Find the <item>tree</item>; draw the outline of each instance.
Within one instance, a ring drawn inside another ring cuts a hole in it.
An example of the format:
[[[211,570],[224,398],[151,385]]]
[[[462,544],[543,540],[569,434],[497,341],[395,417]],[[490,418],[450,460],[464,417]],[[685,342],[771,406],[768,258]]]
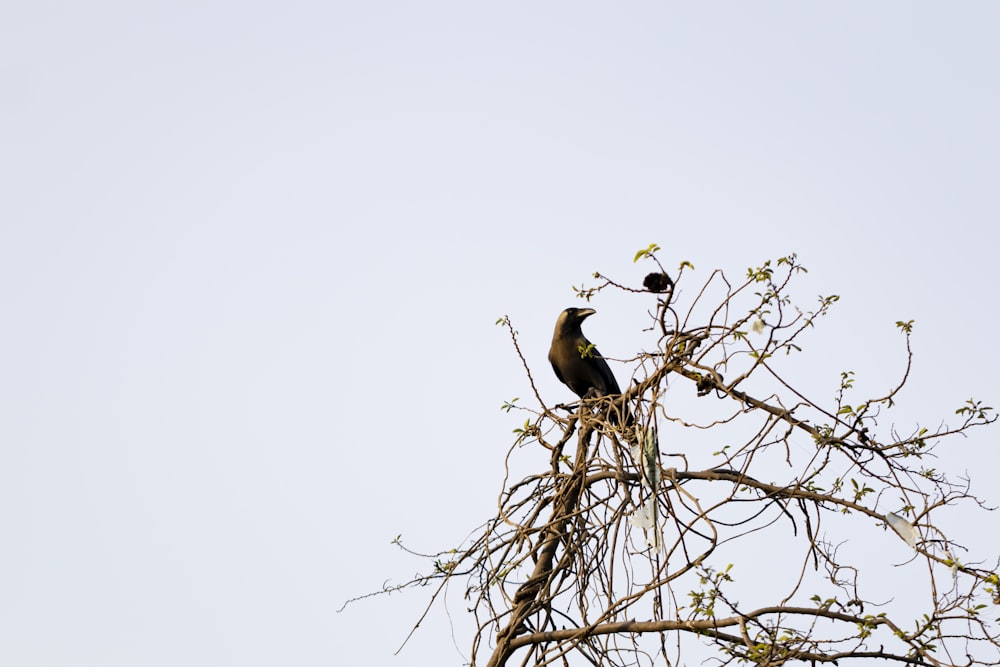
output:
[[[435,555],[433,572],[386,591],[435,582],[434,602],[449,583],[461,580],[478,629],[471,641],[471,664],[492,666],[562,664],[629,665],[699,663],[707,645],[720,663],[783,664],[790,661],[824,663],[867,658],[922,665],[1000,664],[998,560],[967,552],[949,530],[949,509],[987,514],[991,510],[972,493],[969,479],[954,479],[928,465],[945,445],[974,428],[995,422],[993,410],[973,398],[955,411],[956,425],[916,426],[903,435],[884,423],[910,372],[912,322],[896,322],[905,342],[907,363],[898,385],[877,397],[852,400],[854,373],[842,372],[837,393],[827,402],[813,401],[783,377],[782,366],[802,352],[798,339],[837,303],[837,296],[821,297],[812,311],[795,309],[788,294],[792,281],[805,270],[792,255],[750,270],[739,284],[717,270],[695,291],[681,291],[693,267],[685,261],[672,278],[662,269],[653,244],[634,259],[656,263],[640,290],[595,273],[597,287],[576,290],[588,302],[604,290],[620,290],[650,305],[649,349],[626,361],[635,373],[623,395],[580,400],[575,406],[549,406],[539,393],[509,318],[503,318],[538,403],[531,408],[510,400],[503,409],[527,413],[507,457],[531,446],[550,451],[550,465],[518,480],[505,480],[497,513],[462,547]],[[875,536],[888,539],[890,528],[913,550],[902,588],[884,591],[882,549],[859,548]],[[627,406],[635,417],[634,428],[613,417]],[[681,390],[699,402],[678,400]]]

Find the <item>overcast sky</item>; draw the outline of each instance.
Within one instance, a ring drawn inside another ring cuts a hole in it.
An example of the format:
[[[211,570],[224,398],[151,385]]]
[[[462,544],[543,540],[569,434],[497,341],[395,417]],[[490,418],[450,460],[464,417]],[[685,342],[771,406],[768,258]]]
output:
[[[810,270],[799,292],[807,305],[818,293],[842,295],[788,375],[832,394],[841,370],[856,370],[860,389],[878,393],[898,377],[904,360],[895,320],[916,319],[915,367],[899,418],[937,424],[972,394],[996,406],[996,258],[1000,240],[1000,5],[992,2],[639,2],[98,2],[6,2],[0,17],[0,665],[117,667],[462,664],[470,645],[460,591],[449,601],[456,643],[442,607],[431,616],[399,658],[391,658],[428,599],[426,590],[363,602],[336,613],[345,600],[427,568],[389,544],[398,533],[422,552],[450,549],[493,512],[516,417],[498,410],[505,399],[531,396],[522,368],[496,318],[511,315],[540,388],[551,403],[573,398],[550,373],[544,357],[556,316],[596,269],[636,284],[649,266],[631,264],[634,251],[656,241],[668,269],[691,260],[690,289],[719,267],[739,278],[748,266],[795,251]],[[610,357],[637,352],[646,304],[601,296],[586,331]],[[974,489],[999,502],[992,480],[998,461],[995,430],[978,432],[947,465],[972,468]]]

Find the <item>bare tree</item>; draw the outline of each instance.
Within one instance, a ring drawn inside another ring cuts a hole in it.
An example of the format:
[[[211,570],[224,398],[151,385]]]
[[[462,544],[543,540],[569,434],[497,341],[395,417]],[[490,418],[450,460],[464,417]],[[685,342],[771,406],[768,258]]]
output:
[[[789,661],[829,662],[867,658],[923,665],[999,664],[997,555],[971,554],[948,531],[950,508],[986,515],[991,510],[971,493],[969,479],[952,480],[928,464],[953,437],[996,420],[991,409],[972,399],[953,413],[958,423],[900,433],[883,423],[910,371],[912,322],[898,322],[908,355],[900,382],[880,396],[852,401],[853,373],[843,372],[835,397],[815,402],[783,377],[781,367],[801,352],[797,341],[838,299],[822,296],[812,311],[798,310],[788,296],[790,283],[804,270],[793,255],[748,271],[739,283],[717,270],[697,290],[680,290],[692,267],[684,262],[672,278],[657,261],[655,245],[637,253],[636,259],[657,264],[640,289],[627,287],[597,273],[597,287],[577,290],[588,301],[603,290],[622,290],[650,309],[649,348],[627,361],[635,373],[623,395],[585,399],[574,406],[549,406],[539,394],[509,318],[503,318],[538,404],[533,408],[509,401],[504,409],[527,413],[507,457],[527,447],[543,447],[551,453],[548,468],[504,484],[497,513],[461,548],[434,556],[434,572],[392,589],[437,582],[431,606],[448,584],[461,581],[478,629],[471,641],[471,664],[488,666],[561,664],[632,665],[701,662],[708,648],[717,661],[780,665]],[[887,568],[886,545],[900,538],[922,566],[904,588],[887,596],[880,573]],[[613,417],[627,406],[636,424]],[[676,400],[681,390],[701,403]]]

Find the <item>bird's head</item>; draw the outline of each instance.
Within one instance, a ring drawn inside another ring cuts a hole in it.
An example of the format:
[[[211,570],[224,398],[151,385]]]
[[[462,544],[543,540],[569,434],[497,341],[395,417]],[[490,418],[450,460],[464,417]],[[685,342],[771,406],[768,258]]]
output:
[[[588,308],[574,308],[566,308],[560,315],[558,321],[558,327],[563,330],[579,329],[583,321],[588,317],[596,313],[596,310]]]

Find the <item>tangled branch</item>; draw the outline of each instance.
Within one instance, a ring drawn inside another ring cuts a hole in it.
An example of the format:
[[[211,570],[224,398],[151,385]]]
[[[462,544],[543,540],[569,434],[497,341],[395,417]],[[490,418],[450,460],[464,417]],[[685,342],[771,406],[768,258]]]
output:
[[[800,339],[839,299],[821,296],[813,312],[792,306],[788,287],[803,269],[792,255],[750,270],[739,284],[715,271],[683,308],[678,302],[686,263],[673,279],[666,276],[652,246],[636,255],[658,263],[640,290],[598,275],[599,285],[577,292],[588,300],[606,289],[621,289],[642,299],[655,298],[650,330],[656,343],[630,361],[636,373],[624,395],[582,399],[569,415],[544,405],[509,319],[504,319],[538,402],[535,408],[506,404],[529,415],[507,457],[539,445],[550,453],[548,468],[504,485],[496,514],[460,549],[434,557],[435,571],[407,585],[461,582],[478,628],[471,644],[471,663],[499,667],[516,658],[521,665],[568,664],[570,655],[592,664],[629,665],[680,662],[685,651],[710,645],[720,663],[750,662],[773,667],[790,661],[835,662],[848,658],[930,665],[1000,665],[995,604],[1000,604],[997,561],[961,562],[964,547],[950,535],[944,509],[966,504],[977,511],[991,511],[971,493],[968,480],[954,481],[926,464],[944,442],[997,419],[990,408],[972,399],[956,411],[960,423],[931,429],[919,426],[904,437],[880,424],[910,374],[912,322],[897,323],[906,340],[907,364],[899,382],[882,396],[849,403],[854,373],[842,373],[837,395],[829,402],[811,400],[780,374],[781,359],[801,352]],[[846,526],[895,530],[925,565],[926,579],[911,586],[919,604],[878,600],[872,593],[871,565],[854,553],[850,539],[830,539]],[[695,437],[716,441],[712,457],[664,451]],[[669,400],[686,384],[703,400],[696,412]],[[634,426],[610,417],[626,407],[636,418]]]

